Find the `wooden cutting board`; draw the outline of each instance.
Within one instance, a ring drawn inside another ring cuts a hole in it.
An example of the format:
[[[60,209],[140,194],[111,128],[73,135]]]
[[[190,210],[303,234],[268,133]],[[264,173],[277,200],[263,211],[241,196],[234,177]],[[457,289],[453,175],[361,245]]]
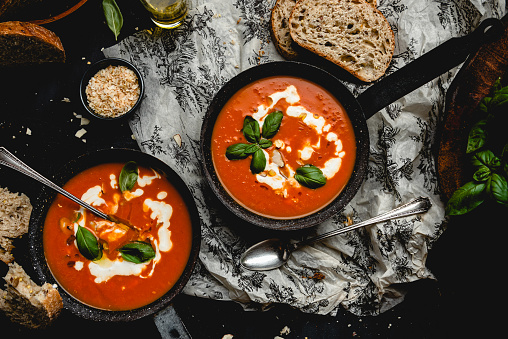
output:
[[[468,58],[455,78],[447,92],[444,116],[442,123],[438,128],[437,171],[438,183],[440,187],[443,200],[447,201],[456,189],[471,180],[472,170],[469,165],[469,157],[465,153],[469,131],[471,127],[475,122],[476,108],[482,98],[489,94],[494,83],[498,78],[508,74],[508,33],[507,20],[503,20],[505,30],[500,40],[483,45],[477,53]]]

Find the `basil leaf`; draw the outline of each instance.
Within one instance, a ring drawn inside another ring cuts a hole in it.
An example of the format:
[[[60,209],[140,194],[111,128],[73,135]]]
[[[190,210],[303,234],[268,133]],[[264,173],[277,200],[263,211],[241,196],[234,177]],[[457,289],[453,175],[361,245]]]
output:
[[[238,143],[228,147],[226,151],[226,157],[230,160],[234,160],[245,159],[249,154],[245,153],[246,148],[250,146],[249,144],[239,143]]]
[[[508,104],[508,93],[505,93],[505,91],[499,91],[492,99],[489,104],[489,109],[493,109],[500,106],[505,105],[507,102]]]
[[[254,153],[260,149],[260,146],[257,144],[250,144],[247,148],[246,146],[245,153],[249,154],[253,154]]]
[[[485,113],[489,111],[490,103],[490,101],[493,99],[490,97],[484,97],[480,102],[479,106],[478,106],[481,111],[485,112]]]
[[[266,165],[266,158],[264,153],[262,149],[258,149],[254,154],[253,152],[250,168],[252,173],[255,174],[262,172],[265,169]]]
[[[76,233],[76,240],[78,249],[81,254],[86,258],[90,260],[99,260],[102,256],[102,250],[95,236],[91,231],[84,227],[78,225],[78,229]]]
[[[262,130],[262,135],[265,139],[269,139],[275,136],[275,135],[278,131],[280,127],[283,116],[283,113],[280,111],[275,111],[271,113],[264,119]]]
[[[313,165],[305,165],[298,168],[294,177],[301,185],[309,188],[314,189],[321,187],[327,183],[327,179],[319,168]]]
[[[473,174],[473,178],[475,181],[482,182],[487,181],[491,175],[491,170],[486,166],[482,166]]]
[[[495,156],[493,152],[489,150],[486,150],[475,153],[472,158],[472,165],[476,167],[480,167],[483,165],[488,166],[491,170],[499,168],[501,166],[501,162],[499,158]]]
[[[491,197],[497,202],[504,205],[508,205],[508,186],[507,181],[505,177],[496,173],[493,173],[490,178],[488,185],[488,191]]]
[[[259,146],[264,149],[271,147],[273,143],[269,140],[265,139],[261,139],[259,142]]]
[[[125,191],[130,191],[134,186],[137,181],[138,177],[138,168],[136,163],[132,161],[130,161],[124,165],[119,176],[119,187],[122,192]]]
[[[476,151],[485,145],[487,138],[487,133],[486,128],[487,124],[487,120],[483,119],[475,124],[471,129],[469,133],[467,146],[466,153],[472,153]]]
[[[243,134],[247,140],[248,141],[252,143],[258,143],[260,139],[260,130],[259,123],[255,119],[250,116],[246,116],[244,120],[243,128],[242,130]]]
[[[123,259],[137,264],[144,263],[149,261],[155,258],[155,251],[149,243],[141,241],[136,241],[125,245],[119,249]]]
[[[448,215],[460,215],[465,214],[477,207],[484,202],[485,198],[485,194],[482,193],[485,191],[487,185],[484,183],[476,183],[471,181],[467,183],[455,191],[451,197],[448,202],[445,210]]]
[[[105,18],[108,26],[115,36],[115,40],[117,40],[118,36],[123,25],[123,17],[121,12],[115,0],[103,0],[102,5]]]

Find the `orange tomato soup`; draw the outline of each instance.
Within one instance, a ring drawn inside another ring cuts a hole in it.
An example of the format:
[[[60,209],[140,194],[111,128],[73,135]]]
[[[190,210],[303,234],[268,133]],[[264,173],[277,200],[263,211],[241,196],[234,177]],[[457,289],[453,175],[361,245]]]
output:
[[[148,304],[163,296],[177,281],[186,266],[191,250],[192,236],[191,219],[184,201],[175,188],[164,178],[151,169],[138,166],[138,178],[133,188],[128,191],[121,192],[118,185],[119,175],[124,165],[120,163],[110,163],[96,166],[79,173],[63,186],[66,190],[107,214],[111,214],[128,221],[130,225],[126,226],[109,222],[93,215],[65,197],[58,195],[50,207],[43,227],[43,246],[48,265],[55,278],[64,290],[83,303],[96,308],[108,310],[128,310],[138,308]],[[76,239],[78,225],[84,227],[92,233],[102,248],[102,258],[94,261],[86,259],[78,249]],[[123,246],[140,240],[154,248],[155,258],[145,263],[136,263],[123,259],[119,251]]]
[[[288,76],[275,76],[259,80],[241,89],[228,101],[219,114],[215,124],[212,136],[212,157],[215,169],[223,186],[233,198],[246,208],[258,214],[275,219],[288,219],[306,216],[326,206],[342,191],[352,174],[356,155],[356,145],[353,127],[349,118],[340,102],[321,86],[304,79]],[[258,174],[253,174],[250,169],[252,156],[242,159],[229,160],[226,156],[226,151],[229,146],[239,143],[248,143],[242,131],[245,116],[251,116],[258,121],[262,132],[265,117],[275,111],[282,111],[283,117],[278,131],[270,140],[273,145],[265,149],[266,165],[265,170]],[[309,188],[302,185],[294,179],[295,170],[304,165],[313,165],[319,168],[326,178],[326,184],[318,188]],[[283,157],[283,163],[273,158],[277,152]]]

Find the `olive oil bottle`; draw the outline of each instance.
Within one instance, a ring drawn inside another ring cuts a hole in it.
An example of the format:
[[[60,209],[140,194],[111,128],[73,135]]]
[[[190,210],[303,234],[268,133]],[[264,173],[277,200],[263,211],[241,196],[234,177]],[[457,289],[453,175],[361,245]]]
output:
[[[188,10],[187,0],[141,0],[141,2],[144,6],[151,14],[151,18],[154,23],[158,26],[163,28],[170,29],[175,28],[181,25],[187,14]]]

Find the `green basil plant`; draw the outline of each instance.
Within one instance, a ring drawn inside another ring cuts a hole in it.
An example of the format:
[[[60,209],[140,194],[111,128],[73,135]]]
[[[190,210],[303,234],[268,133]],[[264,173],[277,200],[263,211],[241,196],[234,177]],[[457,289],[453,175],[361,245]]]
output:
[[[466,153],[471,155],[470,160],[474,170],[471,180],[455,191],[447,203],[446,210],[447,215],[460,215],[468,213],[486,201],[494,202],[506,207],[508,203],[508,135],[506,131],[508,126],[508,86],[503,87],[499,78],[493,87],[491,95],[483,98],[478,107],[480,113],[480,120],[473,125],[469,132]]]

